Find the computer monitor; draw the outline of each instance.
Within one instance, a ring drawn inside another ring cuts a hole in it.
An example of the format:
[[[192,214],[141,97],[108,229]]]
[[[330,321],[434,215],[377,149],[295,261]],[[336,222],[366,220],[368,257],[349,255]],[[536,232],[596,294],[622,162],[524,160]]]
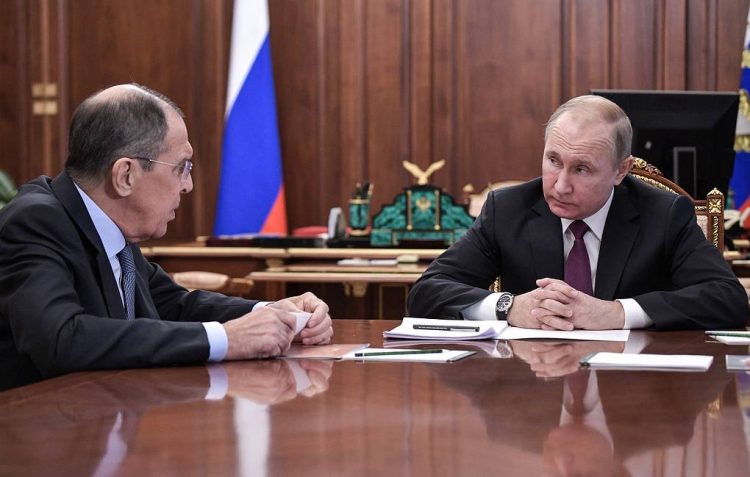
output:
[[[733,148],[739,98],[736,92],[601,90],[591,90],[592,94],[607,98],[619,105],[630,118],[633,128],[632,154],[645,160],[660,169],[665,176],[682,187],[695,198],[704,198],[714,186],[727,195],[729,180],[733,171],[735,153]]]

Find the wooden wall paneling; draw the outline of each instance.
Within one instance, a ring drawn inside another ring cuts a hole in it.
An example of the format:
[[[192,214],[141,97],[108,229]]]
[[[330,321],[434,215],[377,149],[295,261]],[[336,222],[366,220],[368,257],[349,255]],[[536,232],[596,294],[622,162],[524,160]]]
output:
[[[318,55],[318,2],[303,2],[283,1],[270,3],[272,52],[274,64],[274,78],[277,91],[277,107],[279,118],[288,220],[290,227],[322,223],[321,212],[321,198],[324,193],[321,187],[321,177],[326,174],[326,165],[319,161],[319,103],[318,72],[323,66]]]
[[[748,12],[750,5],[750,0],[719,0],[717,14],[717,27],[715,31],[717,36],[716,89],[720,91],[735,91],[739,89],[741,59]]]
[[[657,89],[656,55],[658,43],[656,9],[656,0],[616,0],[613,5],[613,47],[612,52],[613,82],[612,87],[619,89]]]
[[[338,155],[333,158],[341,179],[340,186],[340,204],[345,214],[348,214],[347,201],[354,189],[355,184],[365,180],[373,182],[375,187],[370,211],[371,215],[377,212],[376,203],[381,203],[385,195],[384,184],[376,182],[374,177],[370,177],[365,166],[366,123],[365,84],[365,21],[364,0],[342,0],[338,5],[339,16],[338,23],[340,54],[338,61],[338,73],[337,80],[340,87],[340,109],[337,118],[340,149]]]
[[[364,3],[364,94],[365,136],[363,165],[366,174],[374,185],[376,194],[371,205],[373,214],[378,212],[383,203],[389,203],[402,187],[413,182],[409,173],[403,169],[401,162],[408,158],[403,144],[407,137],[408,126],[408,81],[406,63],[409,37],[404,35],[404,24],[409,13],[405,2],[398,0],[383,0]]]
[[[609,3],[596,0],[572,0],[564,3],[568,4],[567,13],[564,18],[566,24],[564,29],[565,35],[562,41],[569,51],[568,59],[564,65],[562,73],[564,77],[563,84],[568,86],[563,89],[562,100],[589,93],[592,88],[609,88],[611,83],[610,72],[610,60],[611,38],[610,21],[611,13]]]
[[[22,182],[31,174],[27,171],[30,157],[28,136],[29,126],[29,103],[30,96],[28,74],[28,59],[26,53],[29,32],[27,23],[29,3],[22,0],[0,2],[0,144],[4,145],[0,158],[0,169],[4,170],[17,182]]]
[[[226,107],[226,91],[231,34],[232,2],[208,0],[192,0],[190,12],[191,29],[194,33],[189,44],[191,77],[195,79],[190,85],[189,101],[194,117],[189,119],[192,127],[188,130],[194,149],[194,161],[196,165],[192,176],[194,187],[189,195],[190,205],[190,220],[194,229],[188,232],[187,239],[196,235],[208,235],[212,233],[216,204],[221,164],[222,139]]]
[[[657,13],[658,26],[657,59],[657,87],[667,90],[684,90],[686,86],[687,74],[686,68],[687,32],[687,0],[666,0],[658,4]]]
[[[539,163],[543,149],[542,126],[561,99],[561,54],[560,39],[561,8],[551,8],[548,1],[514,1],[498,2],[478,0],[459,4],[459,14],[461,45],[457,55],[465,57],[459,60],[459,158],[463,168],[459,173],[464,183],[485,184],[490,181],[531,178],[539,175]],[[541,37],[552,40],[540,41]]]
[[[450,175],[451,182],[447,181],[446,173],[441,176],[444,181],[440,184],[457,193],[463,185],[455,173],[460,166],[457,151],[456,129],[457,103],[457,84],[456,79],[458,66],[457,47],[457,2],[453,0],[439,0],[431,3],[431,70],[432,88],[430,130],[431,151],[433,160],[445,159],[447,163],[446,170],[455,172]],[[485,184],[473,184],[479,192]],[[456,199],[462,197],[457,194]]]
[[[688,0],[688,14],[687,59],[688,63],[687,80],[687,90],[707,90],[710,88],[709,83],[709,76],[708,69],[711,63],[709,58],[710,54],[708,50],[709,27],[708,22],[711,17],[710,10],[713,0]]]
[[[434,34],[432,21],[433,3],[429,0],[414,0],[405,3],[409,9],[406,19],[403,23],[405,27],[404,37],[409,48],[405,66],[408,70],[408,127],[404,129],[410,134],[405,139],[406,151],[404,155],[406,159],[419,165],[423,169],[433,162],[444,159],[435,155],[432,150],[433,118],[432,102],[434,58],[432,52],[433,44],[432,39]]]

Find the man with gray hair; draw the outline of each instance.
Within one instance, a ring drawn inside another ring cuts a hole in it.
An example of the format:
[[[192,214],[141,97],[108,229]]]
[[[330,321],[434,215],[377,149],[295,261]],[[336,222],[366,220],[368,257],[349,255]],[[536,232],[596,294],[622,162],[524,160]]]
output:
[[[0,212],[0,359],[14,372],[47,377],[78,370],[151,366],[267,357],[282,354],[295,338],[306,344],[329,343],[333,332],[327,304],[310,293],[272,303],[245,300],[202,291],[189,292],[176,284],[159,266],[145,260],[136,243],[165,235],[168,222],[174,219],[182,195],[192,191],[192,150],[181,110],[167,97],[137,84],[113,86],[89,97],[75,110],[70,127],[69,154],[64,171],[54,179],[42,176],[21,187],[17,196]],[[306,327],[295,336],[296,312],[312,313]]]
[[[476,320],[503,319],[513,326],[547,329],[619,329],[626,328],[685,329],[742,327],[748,320],[747,295],[718,250],[706,240],[697,222],[690,198],[661,191],[627,175],[634,161],[630,153],[632,129],[629,119],[615,103],[596,95],[572,98],[553,113],[546,127],[541,177],[514,187],[492,191],[471,230],[430,265],[409,294],[409,311],[411,316]],[[504,291],[492,294],[487,288],[499,275]]]

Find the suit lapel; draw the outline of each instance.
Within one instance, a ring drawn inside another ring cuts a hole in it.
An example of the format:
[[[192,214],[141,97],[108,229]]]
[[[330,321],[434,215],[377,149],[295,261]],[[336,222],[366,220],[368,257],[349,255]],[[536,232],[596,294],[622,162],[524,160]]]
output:
[[[96,272],[99,277],[100,287],[106,303],[108,316],[115,318],[125,319],[124,309],[118,285],[115,280],[110,263],[95,227],[77,190],[72,180],[66,173],[62,172],[50,184],[52,191],[71,217],[78,228],[89,242],[89,246],[94,250],[94,258],[96,265]]]
[[[527,238],[531,246],[535,276],[539,278],[543,277],[562,279],[564,270],[562,229],[560,219],[552,213],[542,197],[533,207],[534,212],[539,215],[529,221],[529,232],[531,236]]]
[[[634,245],[640,227],[637,220],[639,214],[629,199],[627,189],[623,186],[617,186],[615,190],[613,200],[606,221],[601,244],[597,267],[596,282],[594,295],[598,298],[608,300],[613,299],[621,277]]]

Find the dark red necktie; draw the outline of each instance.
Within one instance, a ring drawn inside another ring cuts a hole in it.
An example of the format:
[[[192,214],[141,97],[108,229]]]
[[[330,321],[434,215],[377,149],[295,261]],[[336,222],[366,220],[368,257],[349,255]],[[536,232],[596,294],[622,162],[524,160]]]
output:
[[[574,236],[575,240],[567,258],[565,268],[565,282],[574,288],[588,295],[593,295],[593,289],[591,277],[591,269],[588,255],[583,237],[589,229],[586,223],[580,220],[576,220],[570,224],[569,229]]]

